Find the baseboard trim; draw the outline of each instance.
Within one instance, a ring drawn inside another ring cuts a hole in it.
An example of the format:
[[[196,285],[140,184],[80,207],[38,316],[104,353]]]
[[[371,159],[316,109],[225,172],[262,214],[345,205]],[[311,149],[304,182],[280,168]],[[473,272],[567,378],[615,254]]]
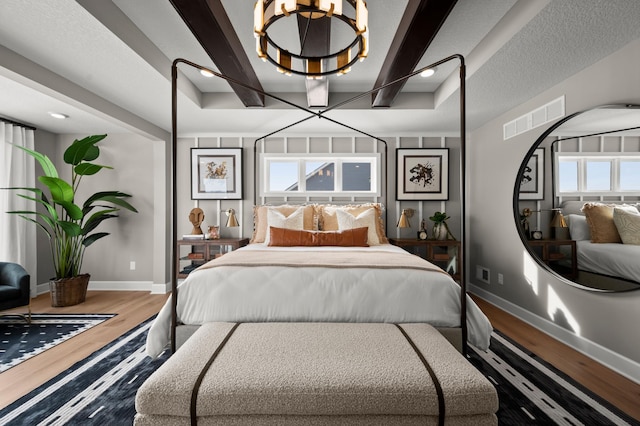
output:
[[[636,383],[640,384],[640,363],[634,361],[583,337],[578,336],[561,327],[549,320],[534,314],[513,303],[491,293],[480,287],[470,284],[468,284],[468,291],[484,299],[514,316],[565,344],[577,351],[591,358],[612,370],[628,378]]]
[[[171,286],[167,284],[155,284],[150,281],[97,281],[91,280],[89,283],[88,290],[109,291],[148,291],[153,294],[163,294],[167,293]],[[49,283],[38,284],[36,290],[38,295],[50,292],[49,291]]]

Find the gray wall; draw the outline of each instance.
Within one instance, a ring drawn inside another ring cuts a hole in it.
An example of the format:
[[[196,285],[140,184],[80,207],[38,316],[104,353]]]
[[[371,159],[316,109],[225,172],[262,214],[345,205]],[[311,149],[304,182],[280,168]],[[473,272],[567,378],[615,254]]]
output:
[[[120,217],[103,222],[96,230],[112,234],[97,241],[86,249],[82,272],[90,272],[92,281],[153,281],[154,240],[158,241],[164,235],[154,235],[154,222],[158,221],[154,206],[154,143],[142,137],[131,134],[112,134],[99,143],[101,154],[96,163],[111,166],[114,170],[104,169],[95,175],[82,178],[76,202],[81,205],[87,197],[98,191],[109,190],[118,190],[132,195],[130,201],[138,211],[138,214],[124,210],[119,212]],[[62,178],[70,179],[70,166],[63,162],[62,157],[65,149],[76,139],[82,138],[88,135],[52,135],[46,132],[38,131],[36,135],[36,149],[48,155],[55,163]],[[48,241],[43,232],[38,233],[38,283],[43,284],[54,275]],[[136,262],[135,270],[130,269],[130,261]],[[41,169],[36,165],[36,175],[41,174]],[[167,278],[163,277],[160,282],[166,282]],[[161,181],[164,193],[166,186]]]
[[[355,199],[347,198],[301,198],[291,197],[285,200],[281,198],[257,199],[257,204],[281,204],[287,202],[294,204],[309,202],[332,202],[339,203],[376,201],[384,203],[386,210],[386,230],[390,237],[415,237],[422,217],[430,224],[428,217],[437,211],[446,211],[452,218],[448,221],[453,235],[460,239],[460,212],[459,181],[460,141],[455,137],[413,136],[409,137],[383,137],[387,144],[387,154],[385,158],[384,143],[376,143],[371,138],[339,135],[309,137],[293,135],[269,138],[266,144],[258,143],[257,152],[280,153],[333,153],[337,156],[341,153],[363,153],[378,152],[382,154],[381,161],[387,163],[387,195],[383,193],[380,199],[361,197]],[[201,227],[204,232],[209,225],[222,225],[220,229],[221,237],[251,237],[253,229],[254,183],[254,164],[253,151],[255,138],[247,137],[204,137],[200,138],[179,138],[178,143],[177,165],[178,211],[178,236],[190,233],[192,226],[188,218],[192,208],[198,207],[204,210],[205,218]],[[449,201],[396,201],[396,148],[449,148]],[[244,191],[243,200],[191,200],[190,161],[190,150],[195,147],[204,148],[232,148],[243,147],[244,165]],[[400,230],[395,227],[401,210],[407,208],[416,209],[416,215],[410,220],[412,228]],[[226,216],[221,212],[230,208],[235,209],[241,224],[240,228],[224,228]],[[384,174],[384,164],[381,169]]]
[[[474,291],[522,317],[583,351],[640,380],[640,349],[637,326],[640,321],[640,291],[614,294],[600,294],[572,287],[539,267],[529,256],[518,236],[512,209],[512,199],[515,180],[520,163],[529,148],[547,126],[543,126],[506,141],[502,138],[502,125],[562,95],[566,95],[566,115],[601,104],[618,103],[640,103],[640,41],[635,41],[609,57],[570,78],[526,103],[471,133],[469,147],[469,191],[468,195],[469,247],[468,266]],[[490,269],[490,285],[476,278],[475,269],[479,265]],[[500,272],[504,277],[504,285],[498,284],[497,276]]]

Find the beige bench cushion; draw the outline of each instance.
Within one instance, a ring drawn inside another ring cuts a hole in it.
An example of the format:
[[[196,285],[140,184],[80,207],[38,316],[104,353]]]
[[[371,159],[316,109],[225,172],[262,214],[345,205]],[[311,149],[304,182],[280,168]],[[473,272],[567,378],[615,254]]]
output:
[[[211,366],[203,381],[198,395],[197,412],[199,417],[256,415],[261,416],[437,416],[438,400],[434,385],[424,366],[402,333],[392,324],[342,323],[247,323],[239,326]],[[233,325],[229,323],[210,323],[204,325],[159,369],[139,389],[135,404],[141,420],[147,416],[189,418],[191,391],[202,368]],[[443,388],[447,417],[466,416],[494,419],[498,406],[497,394],[492,384],[432,327],[426,324],[402,324],[403,327],[432,367]]]

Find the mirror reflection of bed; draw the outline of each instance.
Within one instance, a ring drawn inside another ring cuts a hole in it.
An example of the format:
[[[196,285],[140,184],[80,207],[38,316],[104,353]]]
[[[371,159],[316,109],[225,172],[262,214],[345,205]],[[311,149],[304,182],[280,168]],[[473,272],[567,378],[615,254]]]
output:
[[[640,105],[604,105],[567,117],[544,131],[532,146],[522,164],[514,190],[514,215],[523,244],[540,265],[572,284],[588,290],[604,292],[640,290]],[[575,248],[575,265],[572,265],[572,244]],[[575,266],[576,273],[570,273]]]

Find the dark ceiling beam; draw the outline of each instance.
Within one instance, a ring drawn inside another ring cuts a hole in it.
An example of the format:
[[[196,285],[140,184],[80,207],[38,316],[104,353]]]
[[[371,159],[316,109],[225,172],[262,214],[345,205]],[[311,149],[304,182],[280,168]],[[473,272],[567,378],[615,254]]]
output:
[[[409,0],[406,9],[375,84],[373,88],[379,87],[402,77],[414,71],[427,49],[458,0]],[[406,82],[404,79],[401,83],[395,84],[372,94],[372,107],[390,107]]]
[[[310,56],[327,56],[330,52],[331,18],[325,17],[314,19],[309,19],[297,13],[299,35],[301,46],[301,55]],[[328,106],[329,85],[329,79],[326,77],[317,80],[309,79],[305,79],[308,107],[324,107]]]
[[[170,0],[176,10],[205,50],[221,73],[238,81],[260,90],[264,90],[252,66],[220,0]],[[265,107],[265,102],[264,96],[252,90],[230,83],[231,87],[246,107]]]

